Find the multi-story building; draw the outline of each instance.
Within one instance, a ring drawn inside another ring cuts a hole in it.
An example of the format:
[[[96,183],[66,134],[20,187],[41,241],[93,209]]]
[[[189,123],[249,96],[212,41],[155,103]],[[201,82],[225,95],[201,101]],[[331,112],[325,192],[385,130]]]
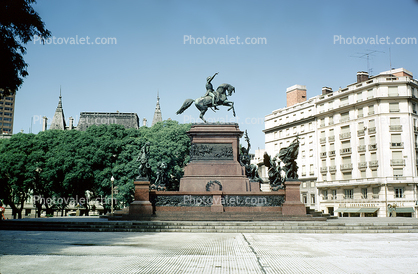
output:
[[[287,90],[288,107],[274,111],[265,117],[266,152],[274,155],[297,135],[301,138],[298,160],[299,176],[301,183],[301,199],[305,204],[323,212],[341,216],[377,216],[382,217],[392,215],[417,217],[418,182],[418,117],[416,108],[418,103],[418,81],[413,79],[412,73],[402,68],[384,72],[370,78],[366,72],[357,73],[357,82],[337,91],[324,87],[321,94],[308,100],[302,96],[295,96],[295,86]],[[298,98],[289,103],[289,98]]]
[[[15,100],[15,93],[4,97],[0,95],[0,132],[1,134],[10,135],[13,133],[13,122],[14,118]],[[4,93],[0,89],[0,94]]]

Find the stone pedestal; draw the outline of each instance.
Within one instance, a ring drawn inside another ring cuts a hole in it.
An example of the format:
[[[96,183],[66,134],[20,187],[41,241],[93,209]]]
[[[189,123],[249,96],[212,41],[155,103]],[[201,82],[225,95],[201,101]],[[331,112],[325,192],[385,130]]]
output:
[[[285,198],[285,202],[282,207],[282,215],[285,216],[305,216],[306,214],[306,208],[304,204],[300,201],[300,181],[295,181],[289,180],[289,181],[284,182],[286,190]]]
[[[134,183],[135,187],[134,202],[131,203],[129,207],[129,214],[132,215],[152,215],[153,213],[153,208],[149,198],[149,192],[150,182],[148,181],[135,181]]]
[[[180,191],[187,192],[198,192],[211,191],[210,187],[215,184],[219,185],[219,189],[214,189],[229,192],[260,192],[259,188],[254,186],[245,175],[245,169],[239,164],[239,140],[243,133],[239,129],[238,124],[193,124],[188,134],[192,143],[190,152],[191,160],[184,170],[184,175],[180,182]]]

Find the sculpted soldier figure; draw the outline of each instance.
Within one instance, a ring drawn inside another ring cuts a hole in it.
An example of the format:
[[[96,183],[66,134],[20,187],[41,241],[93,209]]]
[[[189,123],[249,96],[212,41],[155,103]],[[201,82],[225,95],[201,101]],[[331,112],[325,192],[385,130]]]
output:
[[[138,179],[139,178],[143,177],[149,179],[150,177],[151,170],[149,162],[149,152],[150,144],[148,141],[142,148],[140,153],[136,161],[140,162]]]
[[[215,101],[215,96],[213,86],[211,82],[218,73],[216,73],[211,77],[212,76],[207,77],[206,88],[206,92],[204,96],[210,96],[212,99],[212,105],[213,105],[215,110],[219,110],[215,104],[214,99]]]

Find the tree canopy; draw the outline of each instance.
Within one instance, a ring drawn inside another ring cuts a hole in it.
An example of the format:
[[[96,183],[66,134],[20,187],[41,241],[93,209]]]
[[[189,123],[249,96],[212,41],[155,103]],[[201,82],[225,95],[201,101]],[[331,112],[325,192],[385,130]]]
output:
[[[23,56],[26,52],[25,44],[32,40],[35,35],[47,39],[51,34],[45,27],[44,23],[38,14],[34,10],[32,6],[37,1],[33,0],[1,0],[0,4],[0,61],[1,67],[0,90],[4,94],[0,96],[6,96],[17,91],[22,84],[24,79],[28,74],[26,69],[28,65],[24,61]]]
[[[190,128],[190,124],[180,124],[174,121],[163,121],[151,127],[142,127],[138,129],[126,129],[120,125],[111,125],[91,126],[86,131],[68,130],[70,131],[50,130],[41,132],[36,135],[19,133],[14,135],[9,139],[0,140],[0,197],[6,205],[10,205],[14,214],[20,217],[24,201],[31,195],[37,197],[34,201],[37,208],[56,209],[63,210],[68,204],[61,202],[54,205],[38,202],[61,197],[74,198],[86,197],[86,190],[93,194],[90,198],[100,198],[100,201],[109,201],[111,193],[111,184],[110,179],[113,175],[115,179],[114,185],[119,190],[115,196],[117,208],[127,206],[133,199],[134,186],[133,182],[138,173],[139,164],[136,160],[141,148],[146,142],[150,142],[150,162],[153,173],[151,181],[155,180],[157,165],[163,161],[167,164],[167,168],[172,177],[167,190],[178,190],[178,183],[183,174],[182,168],[189,159],[190,138],[185,134]],[[108,202],[102,202],[105,209],[109,210],[110,206]]]

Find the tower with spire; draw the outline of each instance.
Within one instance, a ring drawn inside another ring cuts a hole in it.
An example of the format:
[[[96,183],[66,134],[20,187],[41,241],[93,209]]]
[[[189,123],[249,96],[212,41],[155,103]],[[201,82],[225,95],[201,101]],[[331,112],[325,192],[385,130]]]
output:
[[[161,122],[162,120],[162,114],[161,112],[159,100],[160,100],[159,93],[158,91],[157,93],[157,102],[153,118],[151,126],[152,126],[158,122]]]
[[[60,88],[60,93],[58,105],[57,107],[51,123],[50,128],[51,129],[65,130],[66,129],[66,125],[65,121],[64,112],[62,106],[62,101],[61,90],[61,86]]]

